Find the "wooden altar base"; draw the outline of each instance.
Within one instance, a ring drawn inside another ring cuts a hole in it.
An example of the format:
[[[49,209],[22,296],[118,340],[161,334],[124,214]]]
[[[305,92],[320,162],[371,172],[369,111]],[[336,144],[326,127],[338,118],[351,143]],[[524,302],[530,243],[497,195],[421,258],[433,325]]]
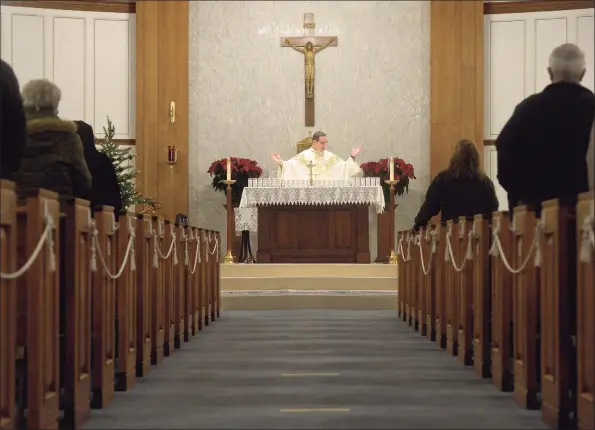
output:
[[[369,205],[292,205],[288,206],[278,205],[258,207],[258,250],[256,259],[258,263],[370,263],[369,236]]]
[[[299,309],[368,309],[391,310],[396,309],[397,301],[397,266],[380,264],[238,264],[221,266],[222,309],[227,310],[276,310]]]

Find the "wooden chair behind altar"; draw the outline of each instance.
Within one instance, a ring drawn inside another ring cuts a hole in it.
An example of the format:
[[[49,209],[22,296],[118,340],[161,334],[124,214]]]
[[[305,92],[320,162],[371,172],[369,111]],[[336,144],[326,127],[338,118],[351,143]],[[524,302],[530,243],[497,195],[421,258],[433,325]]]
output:
[[[296,154],[298,154],[305,150],[309,149],[312,145],[312,133],[310,130],[308,133],[308,137],[296,143]]]

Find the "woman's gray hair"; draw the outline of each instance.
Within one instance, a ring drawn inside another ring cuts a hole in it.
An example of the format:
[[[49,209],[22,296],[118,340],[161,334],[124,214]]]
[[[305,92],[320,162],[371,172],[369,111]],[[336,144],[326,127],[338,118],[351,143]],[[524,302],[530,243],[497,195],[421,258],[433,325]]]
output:
[[[57,114],[57,110],[61,97],[61,91],[56,84],[46,79],[36,79],[28,82],[23,86],[22,94],[23,104],[25,108],[31,108],[36,110],[51,109]]]
[[[568,43],[556,47],[552,52],[549,59],[549,67],[553,80],[560,81],[579,82],[582,78],[585,71],[586,65],[584,52],[575,44]]]

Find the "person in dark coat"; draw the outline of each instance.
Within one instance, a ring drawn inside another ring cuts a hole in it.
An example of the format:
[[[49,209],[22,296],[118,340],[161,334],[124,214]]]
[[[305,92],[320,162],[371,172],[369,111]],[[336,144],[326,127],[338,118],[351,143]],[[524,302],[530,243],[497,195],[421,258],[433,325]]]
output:
[[[88,124],[82,121],[75,121],[82,143],[86,162],[93,179],[91,188],[86,198],[91,202],[91,207],[102,206],[112,206],[117,215],[122,209],[122,200],[118,181],[114,165],[107,155],[98,151],[95,144],[95,138],[93,128]]]
[[[26,136],[26,120],[20,93],[19,83],[11,66],[2,60],[0,60],[0,101],[1,105],[0,120],[1,167],[0,176],[3,179],[13,179],[13,175],[18,171],[24,151]]]
[[[480,165],[479,155],[473,142],[463,139],[458,142],[454,153],[451,158],[448,168],[438,173],[431,183],[427,191],[425,200],[415,219],[415,229],[427,225],[431,218],[441,212],[441,221],[456,220],[462,216],[470,218],[477,214],[490,214],[498,209],[499,203],[495,191],[494,185],[490,178],[484,173]]]
[[[578,194],[588,190],[588,173],[586,156],[589,145],[589,139],[595,115],[595,96],[592,91],[584,87],[580,83],[585,73],[585,56],[578,46],[571,44],[564,44],[554,49],[550,57],[548,70],[552,83],[541,92],[527,98],[519,104],[497,138],[496,145],[498,153],[498,182],[508,193],[509,207],[511,211],[516,205],[525,204],[539,211],[541,201],[558,198],[574,202]]]
[[[15,176],[19,196],[27,195],[30,190],[43,188],[56,192],[62,197],[74,197],[85,198],[91,186],[92,178],[85,161],[82,144],[77,132],[77,127],[73,122],[61,120],[58,116],[58,107],[61,97],[61,91],[55,84],[45,79],[38,79],[28,82],[24,87],[22,93],[23,104],[27,120],[27,135],[24,155],[19,170]]]

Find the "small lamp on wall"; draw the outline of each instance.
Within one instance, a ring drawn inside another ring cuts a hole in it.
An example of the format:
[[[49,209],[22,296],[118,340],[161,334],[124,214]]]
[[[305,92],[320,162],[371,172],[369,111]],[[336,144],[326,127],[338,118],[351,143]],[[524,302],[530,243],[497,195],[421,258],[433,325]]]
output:
[[[178,159],[178,154],[179,150],[173,145],[169,145],[166,149],[167,153],[167,159],[166,163],[170,166],[170,170],[173,170],[174,165],[177,163]]]

